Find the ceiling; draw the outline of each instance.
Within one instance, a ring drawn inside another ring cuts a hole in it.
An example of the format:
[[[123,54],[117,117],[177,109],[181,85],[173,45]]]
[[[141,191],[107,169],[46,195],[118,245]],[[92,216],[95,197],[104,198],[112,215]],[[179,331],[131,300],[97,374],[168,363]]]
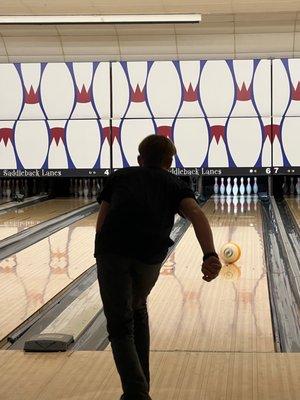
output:
[[[225,14],[254,13],[283,12],[289,12],[294,13],[300,11],[300,0],[197,0],[148,0],[144,1],[136,0],[0,0],[0,15],[44,15],[67,14],[73,15],[80,14],[118,14],[181,13]]]
[[[16,62],[78,60],[171,59],[281,57],[300,57],[300,0],[137,0],[0,0],[0,15],[114,14],[195,13],[202,13],[202,22],[198,24],[168,24],[78,25],[0,25],[0,62]]]

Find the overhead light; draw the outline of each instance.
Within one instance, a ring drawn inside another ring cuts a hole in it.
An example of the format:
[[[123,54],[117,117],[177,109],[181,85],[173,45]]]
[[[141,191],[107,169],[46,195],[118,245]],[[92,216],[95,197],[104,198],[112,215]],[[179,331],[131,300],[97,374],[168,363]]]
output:
[[[156,23],[201,23],[201,14],[163,14],[149,15],[144,15],[75,15],[33,16],[0,16],[0,24],[133,24]]]

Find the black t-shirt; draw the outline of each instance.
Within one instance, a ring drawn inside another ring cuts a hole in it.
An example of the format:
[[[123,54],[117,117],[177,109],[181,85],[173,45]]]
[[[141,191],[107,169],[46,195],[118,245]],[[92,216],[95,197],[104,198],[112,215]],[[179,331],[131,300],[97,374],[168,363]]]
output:
[[[99,203],[103,200],[111,204],[100,232],[96,235],[95,250],[95,255],[110,253],[131,257],[146,263],[151,264],[162,262],[167,254],[168,249],[173,243],[169,236],[174,223],[174,216],[178,211],[181,200],[185,198],[195,198],[192,190],[180,178],[161,168],[149,167],[131,167],[118,170],[109,177],[105,186],[97,199]]]

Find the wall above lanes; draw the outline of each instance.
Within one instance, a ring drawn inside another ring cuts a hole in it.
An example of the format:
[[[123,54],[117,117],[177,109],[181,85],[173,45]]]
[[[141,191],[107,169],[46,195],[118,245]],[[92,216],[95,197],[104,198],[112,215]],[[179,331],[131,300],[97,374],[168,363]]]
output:
[[[149,62],[6,64],[0,65],[0,169],[60,169],[67,173],[102,173],[112,165],[116,168],[136,164],[137,145],[147,134],[156,133],[168,137],[175,143],[178,152],[173,166],[179,168],[221,168],[220,174],[244,173],[251,168],[260,174],[269,173],[271,167],[300,167],[299,146],[300,111],[299,104],[300,60],[256,60],[165,61]],[[271,88],[271,64],[273,68],[273,98]]]

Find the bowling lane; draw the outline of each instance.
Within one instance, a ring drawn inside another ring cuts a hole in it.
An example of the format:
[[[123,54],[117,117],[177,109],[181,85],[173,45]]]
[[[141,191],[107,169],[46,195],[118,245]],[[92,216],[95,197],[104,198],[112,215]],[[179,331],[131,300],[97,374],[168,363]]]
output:
[[[241,248],[241,257],[236,263],[229,266],[223,266],[220,275],[215,281],[208,283],[202,280],[201,268],[202,260],[202,253],[191,226],[176,248],[162,268],[160,277],[149,298],[149,306],[151,329],[151,350],[225,351],[244,352],[274,352],[272,327],[264,253],[262,231],[262,222],[260,216],[260,204],[249,200],[242,213],[243,201],[233,208],[226,207],[222,212],[222,207],[212,200],[204,206],[204,211],[209,219],[213,231],[216,249],[219,251],[222,245],[231,240],[239,244]]]
[[[299,227],[300,227],[300,196],[296,196],[298,197],[289,197],[291,198],[286,197],[285,199],[289,207],[289,208],[293,215]]]
[[[0,241],[8,237],[48,220],[86,205],[93,201],[89,199],[79,198],[60,198],[42,202],[6,212],[0,213]]]
[[[0,198],[0,205],[10,203],[8,202],[12,201],[6,198]]]
[[[95,226],[97,215],[95,213],[65,228],[29,247],[15,254],[0,262],[0,340],[4,338],[74,280],[95,263],[93,255]]]

